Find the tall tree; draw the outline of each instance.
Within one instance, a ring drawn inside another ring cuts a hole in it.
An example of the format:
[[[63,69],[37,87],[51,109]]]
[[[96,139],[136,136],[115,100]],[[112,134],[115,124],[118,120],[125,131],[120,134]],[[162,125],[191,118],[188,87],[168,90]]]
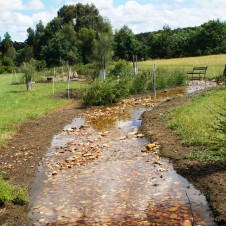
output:
[[[131,29],[127,26],[123,26],[120,30],[116,31],[114,37],[114,50],[115,56],[119,59],[132,60],[133,56],[138,54],[141,47],[140,44],[133,33]]]
[[[113,54],[112,43],[113,45],[113,36],[108,33],[99,33],[98,38],[95,42],[93,56],[93,58],[97,65],[97,68],[100,70],[105,70],[108,64],[111,62]]]

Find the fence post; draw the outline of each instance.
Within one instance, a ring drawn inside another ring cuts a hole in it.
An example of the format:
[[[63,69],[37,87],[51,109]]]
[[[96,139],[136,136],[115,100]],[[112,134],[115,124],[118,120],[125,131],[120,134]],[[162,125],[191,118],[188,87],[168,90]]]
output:
[[[69,68],[68,66],[69,71],[68,69],[68,80],[67,78],[68,82],[68,88],[67,86],[68,92],[68,99],[70,99],[70,81],[71,71],[71,67]]]
[[[154,102],[156,99],[156,64],[153,64],[152,80],[153,82],[153,90]]]
[[[54,70],[53,81],[53,97],[55,94],[55,68],[54,66]]]

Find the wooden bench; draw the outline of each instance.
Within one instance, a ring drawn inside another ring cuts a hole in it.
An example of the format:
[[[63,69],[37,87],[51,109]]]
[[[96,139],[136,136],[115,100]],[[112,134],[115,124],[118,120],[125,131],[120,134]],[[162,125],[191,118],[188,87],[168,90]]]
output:
[[[206,72],[208,67],[194,67],[192,71],[188,71],[187,74],[188,75],[192,75],[192,79],[191,77],[192,81],[194,79],[201,79],[202,74],[205,80],[205,78]]]

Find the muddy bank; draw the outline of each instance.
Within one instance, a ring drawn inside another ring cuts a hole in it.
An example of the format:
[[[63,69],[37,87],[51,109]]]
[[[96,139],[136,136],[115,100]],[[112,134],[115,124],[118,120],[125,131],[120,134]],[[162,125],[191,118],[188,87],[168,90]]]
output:
[[[180,140],[173,131],[169,129],[161,118],[168,110],[175,107],[190,101],[194,95],[178,96],[167,101],[163,102],[157,106],[151,111],[146,111],[142,116],[142,120],[141,131],[145,133],[148,138],[153,141],[157,141],[161,143],[161,148],[160,152],[161,156],[169,158],[177,172],[189,180],[198,189],[206,196],[214,215],[216,222],[220,225],[226,225],[226,164],[214,164],[206,163],[184,159],[184,157],[196,147],[186,147],[182,146]]]
[[[76,103],[69,106],[63,107],[52,113],[46,116],[44,116],[38,119],[27,122],[21,125],[18,132],[12,139],[6,147],[1,147],[0,152],[0,170],[3,174],[5,179],[9,180],[13,184],[21,186],[30,191],[37,171],[37,168],[43,156],[47,151],[51,143],[52,137],[60,131],[61,131],[65,124],[69,124],[73,118],[74,118],[80,113],[79,104],[80,103]],[[10,205],[5,207],[0,207],[0,225],[5,224],[11,226],[26,225],[28,218],[27,216],[28,212],[28,206],[12,206]]]

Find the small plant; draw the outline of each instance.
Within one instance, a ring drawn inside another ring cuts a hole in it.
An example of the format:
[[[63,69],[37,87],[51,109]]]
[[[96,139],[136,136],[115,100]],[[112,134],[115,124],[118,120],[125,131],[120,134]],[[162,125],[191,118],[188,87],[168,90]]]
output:
[[[27,194],[23,189],[14,187],[8,183],[0,176],[0,205],[13,204],[24,205],[28,203],[28,198]]]
[[[218,134],[219,135],[215,137],[211,137],[210,139],[212,143],[213,149],[225,151],[224,152],[226,156],[226,106],[219,106],[220,109],[217,113],[215,117],[216,120],[215,125],[212,126],[212,128],[216,134]],[[225,103],[226,105],[226,101],[225,99]]]
[[[226,154],[222,151],[205,150],[195,150],[193,151],[185,157],[185,158],[193,160],[196,159],[198,159],[202,161],[214,162],[218,161],[222,161],[222,159],[225,155]]]

